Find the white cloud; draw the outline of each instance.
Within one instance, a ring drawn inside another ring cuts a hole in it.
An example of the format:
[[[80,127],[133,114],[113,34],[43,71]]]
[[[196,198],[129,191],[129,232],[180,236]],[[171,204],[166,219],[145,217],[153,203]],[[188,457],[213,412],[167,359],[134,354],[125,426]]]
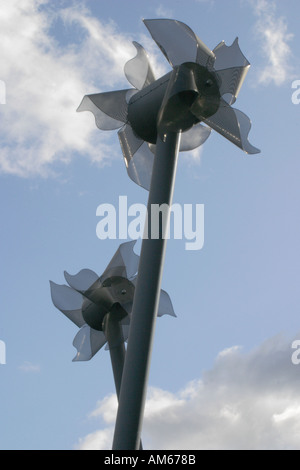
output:
[[[273,83],[278,86],[282,85],[285,81],[293,79],[293,68],[291,64],[292,56],[291,48],[289,44],[293,38],[293,34],[289,33],[287,22],[284,17],[278,17],[276,13],[276,3],[272,0],[249,0],[257,17],[255,28],[255,33],[259,38],[261,45],[261,50],[265,63],[264,67],[259,71],[258,83],[267,84]]]
[[[75,113],[84,94],[96,92],[103,88],[113,87],[119,79],[124,77],[123,64],[134,55],[135,51],[129,39],[117,31],[113,24],[103,25],[99,20],[92,18],[87,10],[77,4],[73,8],[60,10],[56,7],[54,13],[48,0],[12,0],[3,4],[1,8],[0,30],[1,79],[6,83],[6,104],[1,106],[0,113],[1,126],[0,133],[0,171],[21,176],[38,175],[48,175],[52,164],[56,161],[68,162],[76,151],[95,161],[102,161],[110,155],[107,143],[108,135],[98,132],[94,132],[95,126],[91,113]],[[64,28],[68,28],[70,38],[67,44],[60,43],[52,34],[58,22],[63,22]]]
[[[143,436],[144,448],[153,449],[191,450],[200,449],[300,449],[300,399],[299,395],[300,377],[300,369],[291,362],[291,342],[279,336],[267,341],[249,353],[244,353],[240,347],[234,347],[220,353],[212,369],[203,374],[202,380],[196,380],[177,393],[173,393],[156,388],[149,389],[144,421]],[[111,449],[113,430],[117,407],[116,396],[110,396],[101,401],[93,413],[93,417],[101,417],[104,421],[103,429],[80,440],[78,449]]]
[[[131,42],[134,39],[140,41],[148,52],[156,77],[164,75],[171,68],[146,30],[137,38],[131,38],[117,29],[113,22],[103,24],[99,19],[95,18],[85,6],[76,3],[70,8],[61,8],[52,5],[49,0],[12,0],[2,5],[0,20],[0,40],[1,76],[6,88],[6,104],[0,106],[0,172],[25,177],[38,175],[46,177],[55,173],[56,163],[69,163],[78,153],[93,162],[103,163],[114,158],[120,159],[120,150],[116,133],[98,131],[91,113],[75,113],[84,94],[130,87],[123,73],[124,64],[137,53]],[[200,162],[201,149],[197,149],[188,155],[190,162]]]
[[[97,131],[93,116],[89,113],[75,113],[82,97],[88,93],[128,86],[123,71],[124,63],[136,53],[130,37],[120,32],[113,23],[102,24],[100,20],[93,17],[87,8],[76,3],[70,8],[62,9],[53,6],[49,0],[12,0],[1,5],[0,30],[1,79],[6,85],[6,105],[0,105],[0,172],[22,176],[40,175],[47,176],[55,171],[55,162],[67,163],[78,153],[95,162],[104,162],[113,157],[120,158],[120,150],[116,141],[116,146],[108,145],[114,133]],[[257,16],[256,28],[261,41],[266,64],[259,76],[260,83],[274,83],[280,86],[290,75],[291,51],[289,45],[292,35],[288,32],[285,19],[276,17],[274,3],[269,0],[250,0]],[[151,38],[145,33],[138,38],[149,52],[158,77],[167,72],[168,65]],[[190,161],[200,161],[198,149]],[[56,29],[58,25],[63,33],[58,35]]]
[[[112,446],[113,438],[113,429],[112,428],[103,430],[101,430],[90,434],[84,438],[79,440],[79,443],[76,449],[81,450],[110,450]]]

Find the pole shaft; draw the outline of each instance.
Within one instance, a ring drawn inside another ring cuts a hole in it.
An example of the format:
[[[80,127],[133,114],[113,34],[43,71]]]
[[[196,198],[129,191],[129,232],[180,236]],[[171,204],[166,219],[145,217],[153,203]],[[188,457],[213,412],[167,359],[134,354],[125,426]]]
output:
[[[166,244],[166,239],[160,229],[158,239],[151,239],[152,222],[151,217],[151,208],[153,204],[166,204],[171,208],[176,172],[180,138],[180,133],[168,133],[164,142],[158,137],[154,162],[148,202],[148,239],[144,238],[142,245],[140,259],[137,283],[135,291],[130,331],[124,367],[113,445],[113,450],[139,450],[140,439],[145,403],[157,312],[159,301]]]
[[[105,334],[108,342],[111,361],[116,391],[118,399],[119,401],[123,373],[125,360],[126,351],[124,342],[124,338],[122,328],[119,320],[115,318],[114,313],[110,313],[106,315],[105,324]],[[140,440],[139,450],[143,450],[142,443]]]
[[[117,396],[119,399],[120,394],[122,378],[123,371],[125,359],[125,350],[124,339],[123,335],[122,328],[118,319],[114,319],[114,317],[110,312],[106,319],[106,325],[105,332],[108,343],[112,366],[115,385],[116,389]]]

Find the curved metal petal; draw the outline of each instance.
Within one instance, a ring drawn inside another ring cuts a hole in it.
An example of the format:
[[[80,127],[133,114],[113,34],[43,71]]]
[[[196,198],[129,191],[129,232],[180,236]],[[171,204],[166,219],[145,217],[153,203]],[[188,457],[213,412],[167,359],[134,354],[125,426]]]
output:
[[[65,277],[70,286],[78,292],[79,292],[87,299],[93,304],[95,304],[105,309],[109,308],[109,307],[113,301],[111,294],[110,289],[104,289],[102,284],[101,279],[97,274],[92,271],[88,269],[83,269],[77,274],[73,276],[65,272]],[[87,307],[88,303],[84,306]],[[93,325],[90,326],[94,327]]]
[[[95,282],[99,280],[99,276],[93,271],[89,269],[84,269],[75,275],[71,275],[65,271],[64,274],[66,280],[71,287],[77,291],[81,293],[83,293],[91,287]]]
[[[251,122],[248,116],[238,110],[233,108],[221,98],[221,102],[219,110],[211,117],[203,120],[207,125],[225,137],[244,151],[249,154],[259,153],[260,150],[251,145],[248,140],[248,135],[251,128]]]
[[[135,136],[130,125],[127,125],[118,132],[121,147],[128,175],[135,183],[149,191],[150,187],[154,157],[147,143]]]
[[[220,95],[224,98],[226,102],[231,105],[235,102],[244,81],[250,65],[246,67],[235,67],[217,71],[218,78],[219,78],[221,83],[220,88]],[[229,95],[228,97],[225,95]]]
[[[173,67],[181,64],[185,62],[195,62],[201,65],[213,64],[215,58],[214,54],[196,35],[187,25],[179,21],[170,19],[154,19],[150,20],[144,20],[145,24],[154,40],[157,44],[167,59]]]
[[[77,110],[78,112],[89,111],[94,114],[97,127],[102,130],[112,130],[120,128],[127,120],[127,111],[128,107],[127,100],[128,94],[131,90],[126,89],[117,91],[94,94],[84,96],[83,100]]]
[[[137,272],[138,268],[139,260],[139,256],[133,251],[136,240],[131,241],[123,243],[119,247],[110,262],[105,271],[101,277],[101,279],[105,279],[112,276],[122,276],[128,279],[132,278]],[[122,272],[119,271],[121,267]]]
[[[133,278],[136,274],[138,270],[139,262],[139,257],[134,251],[134,247],[136,243],[136,240],[132,240],[134,241],[127,242],[120,245],[119,250],[126,268],[127,278],[129,279]]]
[[[222,69],[240,67],[249,67],[250,64],[242,52],[239,46],[238,37],[234,41],[231,46],[227,46],[225,42],[223,41],[217,45],[213,52],[216,58],[214,65],[214,70],[218,71]]]
[[[152,172],[154,160],[154,155],[151,151],[149,146],[145,141],[140,148],[134,155],[129,164],[127,168],[127,173],[131,180],[143,188],[149,191],[151,183]]]
[[[128,168],[130,161],[134,155],[143,144],[144,141],[136,136],[129,124],[126,124],[120,131],[119,129],[118,135],[123,155],[125,162],[126,167]]]
[[[53,283],[55,282],[50,281],[51,295],[53,304],[65,315],[74,323],[79,327],[82,327],[85,323],[83,318],[81,309],[83,301],[82,295],[71,288],[65,285],[60,285]]]
[[[250,63],[242,53],[238,41],[237,37],[231,46],[227,46],[223,40],[214,50],[216,58],[214,68],[217,73],[217,75],[221,82],[220,89],[220,93],[230,105],[235,102],[242,85],[248,72],[250,67]],[[230,95],[225,98],[224,95]]]
[[[127,62],[124,67],[124,72],[127,79],[133,86],[139,90],[143,89],[150,84],[155,81],[155,77],[150,64],[148,55],[143,47],[137,42],[132,42],[137,51],[137,55],[132,59]]]
[[[106,343],[106,338],[103,332],[98,331],[94,330],[87,325],[84,325],[80,330],[75,337],[73,342],[73,346],[77,349],[77,353],[72,362],[86,361],[90,360]]]
[[[163,290],[161,290],[160,298],[157,316],[160,317],[164,315],[168,315],[176,317],[176,315],[173,308],[171,300],[167,292]]]
[[[194,149],[200,146],[207,140],[211,133],[211,129],[207,126],[203,126],[200,122],[199,124],[194,125],[191,129],[181,134],[180,148],[179,150],[180,152],[185,151],[189,151]]]
[[[167,292],[162,289],[161,288],[160,298],[157,317],[160,317],[164,315],[168,315],[176,317],[176,315],[174,311],[170,297]],[[137,277],[131,282],[136,286],[137,281]]]

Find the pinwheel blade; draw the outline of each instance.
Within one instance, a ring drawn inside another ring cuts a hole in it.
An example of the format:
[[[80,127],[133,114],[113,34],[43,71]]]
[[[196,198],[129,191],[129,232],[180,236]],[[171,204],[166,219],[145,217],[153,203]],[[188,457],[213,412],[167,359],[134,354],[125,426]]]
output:
[[[176,315],[173,308],[171,300],[167,292],[163,290],[161,290],[158,311],[157,316],[160,317],[164,315],[169,315],[175,317],[176,317]]]
[[[131,158],[127,167],[127,171],[128,175],[132,181],[141,187],[149,191],[150,189],[151,181],[154,159],[154,155],[151,151],[148,143],[144,142],[138,150]]]
[[[130,163],[130,162],[134,155],[143,144],[144,141],[136,136],[129,124],[126,124],[118,133],[118,135],[121,147],[125,162],[127,169]]]
[[[82,294],[87,290],[96,282],[99,280],[99,276],[93,271],[88,269],[84,269],[75,275],[71,275],[65,271],[64,274],[66,280],[71,287]]]
[[[220,89],[220,94],[229,104],[233,104],[235,102],[250,67],[250,63],[243,54],[239,46],[238,39],[237,37],[231,46],[227,46],[223,40],[213,51],[216,57],[214,68],[217,73],[217,75],[221,82]]]
[[[237,67],[220,70],[217,73],[221,83],[220,86],[220,94],[226,102],[231,105],[236,101],[238,95],[247,73],[250,66],[246,67]]]
[[[152,37],[159,47],[169,62],[173,67],[186,62],[194,62],[205,66],[211,63],[212,65],[215,58],[214,54],[196,35],[187,25],[179,21],[170,19],[152,19],[150,20],[144,20],[145,25],[148,29]]]
[[[237,37],[231,46],[227,46],[224,41],[217,45],[213,52],[216,58],[214,65],[214,69],[217,71],[223,69],[241,67],[245,67],[247,68],[251,65],[242,52],[239,46],[238,38]]]
[[[71,288],[65,285],[60,285],[53,283],[55,282],[50,281],[51,295],[53,304],[68,318],[76,325],[80,328],[84,325],[85,322],[83,318],[81,309],[83,301],[82,295]]]
[[[112,276],[122,276],[125,278],[130,279],[137,273],[139,261],[139,256],[135,254],[133,250],[136,240],[132,240],[134,241],[127,242],[120,245],[105,271],[101,277],[102,280],[109,278]]]
[[[64,274],[66,280],[71,287],[82,294],[84,298],[88,299],[91,303],[100,305],[105,304],[107,308],[113,300],[111,297],[110,292],[102,288],[102,284],[101,279],[97,274],[92,271],[88,269],[82,269],[79,273],[75,275],[71,275],[66,272]]]
[[[75,337],[73,342],[73,346],[77,349],[77,353],[72,362],[86,361],[90,360],[106,343],[106,338],[103,332],[101,332],[94,330],[87,325],[84,325]]]
[[[161,288],[160,298],[157,316],[160,317],[164,315],[169,315],[175,317],[176,317],[170,297],[167,292],[162,289]],[[135,278],[132,282],[136,287],[137,282],[137,278]]]
[[[84,96],[83,100],[77,110],[78,112],[89,111],[93,113],[94,115],[97,127],[102,130],[112,130],[120,128],[127,120],[127,111],[128,107],[127,103],[127,99],[130,94],[131,97],[131,90],[120,90],[116,91],[94,94]]]
[[[148,56],[144,48],[137,42],[132,42],[137,51],[137,55],[132,59],[125,64],[124,71],[125,75],[127,79],[136,89],[141,90],[155,81],[155,77],[150,64]]]
[[[154,156],[150,149],[148,144],[134,134],[131,126],[127,125],[118,132],[119,139],[125,163],[128,175],[132,181],[148,191],[150,187]]]
[[[211,117],[203,120],[207,125],[236,145],[248,154],[255,154],[260,152],[260,150],[251,145],[248,140],[248,135],[251,128],[251,121],[245,114],[238,110],[233,108],[221,98],[219,110]]]
[[[193,150],[201,145],[207,140],[211,133],[211,128],[204,126],[200,123],[194,125],[191,129],[181,134],[180,148],[180,152]]]

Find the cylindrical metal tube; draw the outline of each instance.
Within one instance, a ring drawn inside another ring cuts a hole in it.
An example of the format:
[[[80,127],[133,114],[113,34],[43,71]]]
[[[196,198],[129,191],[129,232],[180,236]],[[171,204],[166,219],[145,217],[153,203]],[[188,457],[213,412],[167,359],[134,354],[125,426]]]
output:
[[[108,313],[105,318],[104,323],[105,336],[106,336],[108,343],[111,360],[116,391],[118,398],[120,394],[122,378],[123,370],[125,359],[125,347],[123,334],[122,329],[119,318],[117,318],[113,311],[113,313]]]
[[[158,137],[151,184],[148,202],[148,237],[143,240],[141,251],[138,278],[134,298],[132,317],[124,368],[113,445],[113,450],[134,450],[139,448],[140,439],[146,395],[157,312],[159,301],[166,244],[166,240],[161,229],[159,239],[151,239],[151,205],[156,204],[166,204],[171,208],[175,180],[180,139],[180,134],[174,133],[168,133],[164,141]]]

